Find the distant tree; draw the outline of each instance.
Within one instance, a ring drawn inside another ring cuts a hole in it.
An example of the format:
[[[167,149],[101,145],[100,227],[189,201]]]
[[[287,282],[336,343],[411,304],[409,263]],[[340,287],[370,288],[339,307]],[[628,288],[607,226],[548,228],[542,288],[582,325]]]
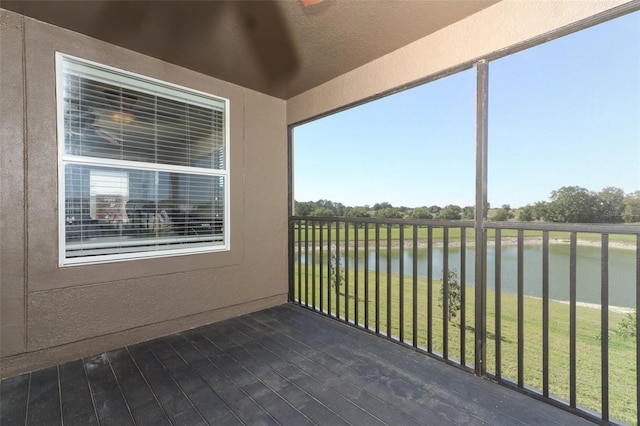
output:
[[[409,217],[413,219],[433,219],[433,215],[427,208],[423,207],[417,207],[419,208],[415,208],[409,213]]]
[[[626,195],[623,202],[625,207],[623,215],[624,222],[629,223],[633,223],[640,222],[640,191],[636,191]]]
[[[381,202],[383,203],[377,203],[373,205],[372,209],[375,211],[377,211],[388,208],[393,208],[393,207],[390,203],[386,202]]]
[[[396,208],[402,215],[402,217],[408,217],[408,216],[413,209],[405,206],[401,206]]]
[[[310,212],[309,216],[328,217],[335,216],[335,212],[331,209],[327,207],[316,207]]]
[[[435,218],[437,216],[438,216],[442,209],[441,207],[436,205],[431,205],[433,206],[428,207],[429,212],[433,214]]]
[[[345,216],[348,217],[355,217],[366,218],[370,217],[370,214],[367,207],[359,206],[357,207],[348,207],[345,212]]]
[[[540,201],[533,204],[533,213],[534,219],[539,220],[546,220],[547,214],[547,202],[543,201]]]
[[[600,203],[599,210],[600,220],[597,222],[610,223],[619,223],[623,221],[623,216],[625,209],[624,199],[625,195],[622,189],[614,187],[605,187],[598,193],[599,203]]]
[[[519,209],[518,219],[519,221],[528,222],[532,221],[535,219],[534,206],[533,206],[529,204]]]
[[[438,218],[444,220],[460,220],[462,216],[462,210],[460,206],[450,204],[444,207],[439,213]]]
[[[300,202],[296,201],[295,204],[295,215],[300,216],[309,216],[314,207],[314,203],[312,202]]]
[[[346,208],[342,203],[336,202],[330,200],[322,199],[314,203],[315,208],[320,208],[332,210],[332,214],[329,216],[344,216]]]
[[[337,202],[333,204],[333,209],[337,217],[338,216],[344,216],[346,212],[346,207],[344,204]]]
[[[333,204],[334,204],[332,201],[324,199],[319,199],[321,200],[318,200],[313,204],[317,207],[321,207],[332,208]]]
[[[376,212],[376,217],[381,218],[402,218],[402,215],[403,216],[401,211],[397,209],[392,207],[387,207],[389,208],[384,208],[377,211]]]
[[[465,220],[473,220],[475,217],[475,207],[471,206],[467,206],[462,208],[462,219]]]
[[[596,194],[584,188],[576,186],[566,186],[551,192],[550,202],[547,205],[546,219],[553,222],[576,223],[591,223],[596,222],[599,217],[599,200]]]
[[[496,221],[507,221],[515,216],[509,204],[504,204],[501,208],[497,209],[491,218],[491,220]]]

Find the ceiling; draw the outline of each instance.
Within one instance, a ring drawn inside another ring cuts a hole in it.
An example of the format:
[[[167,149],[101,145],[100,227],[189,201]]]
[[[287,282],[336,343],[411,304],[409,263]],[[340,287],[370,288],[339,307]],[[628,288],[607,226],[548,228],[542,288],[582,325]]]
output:
[[[328,0],[306,7],[298,0],[228,1],[63,1],[2,0],[0,7],[10,10],[227,81],[284,99],[290,98],[371,61],[492,5],[500,0]]]

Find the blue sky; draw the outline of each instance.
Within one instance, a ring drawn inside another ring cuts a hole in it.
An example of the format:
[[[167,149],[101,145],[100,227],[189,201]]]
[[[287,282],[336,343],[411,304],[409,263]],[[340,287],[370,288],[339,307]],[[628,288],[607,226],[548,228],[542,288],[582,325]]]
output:
[[[640,191],[640,11],[491,62],[489,68],[489,150],[488,197],[492,207],[508,203],[513,207],[548,199],[550,192],[563,186],[575,185],[598,191],[607,186],[616,186],[627,192]],[[331,200],[354,206],[386,201],[396,206],[448,205],[474,205],[475,193],[475,69],[468,70],[298,127],[294,130],[295,199],[299,201]]]

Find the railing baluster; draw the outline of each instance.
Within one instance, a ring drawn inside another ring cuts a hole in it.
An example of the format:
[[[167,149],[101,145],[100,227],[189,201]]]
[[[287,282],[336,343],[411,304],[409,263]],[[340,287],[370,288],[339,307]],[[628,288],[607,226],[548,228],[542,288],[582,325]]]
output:
[[[501,277],[502,268],[501,263],[502,256],[501,243],[501,229],[496,229],[495,234],[494,255],[495,269],[494,273],[495,279],[494,285],[495,293],[494,297],[495,301],[495,369],[495,373],[498,380],[502,380],[501,368],[502,362],[501,340],[502,342],[501,327],[501,314],[502,310],[501,305],[502,294],[501,287],[502,282]]]
[[[327,239],[328,246],[327,253],[327,313],[330,317],[332,314],[332,281],[334,277],[332,277],[332,265],[333,261],[332,246],[332,240],[331,236],[332,230],[332,223],[330,220],[327,225],[328,230]]]
[[[387,294],[387,322],[386,333],[388,338],[392,338],[392,290],[391,286],[392,270],[392,244],[391,239],[392,229],[392,225],[388,223],[387,228]]]
[[[380,334],[380,224],[376,222],[375,231],[375,247],[376,251],[375,256],[375,330],[376,334]]]
[[[462,367],[466,366],[466,228],[461,226],[460,243],[460,318],[459,316],[460,324],[460,361]]]
[[[354,322],[357,326],[360,324],[359,319],[359,226],[356,222],[354,225],[354,284]]]
[[[293,303],[295,298],[294,295],[294,275],[295,277],[294,268],[295,268],[294,237],[295,221],[289,218],[287,231],[288,251],[287,255],[288,285],[288,301]]]
[[[429,354],[433,352],[433,285],[433,228],[428,225],[427,260],[427,332],[427,350]]]
[[[345,228],[344,249],[345,264],[344,269],[344,275],[343,279],[344,283],[344,309],[345,313],[344,318],[345,322],[349,322],[349,235],[348,237],[349,229],[349,223],[345,221],[344,228]]]
[[[319,279],[319,310],[323,313],[323,298],[324,294],[323,287],[324,282],[323,277],[324,276],[323,269],[324,264],[323,260],[324,248],[323,240],[324,240],[323,236],[324,230],[324,224],[321,220],[319,223],[319,244],[320,248],[319,259],[319,272],[320,270]]]
[[[608,234],[602,234],[601,239],[601,383],[602,421],[609,421],[609,359],[608,355],[609,351],[608,337],[609,325],[609,273],[608,269],[609,263],[609,238]]]
[[[364,222],[364,269],[365,273],[364,280],[364,325],[365,329],[369,330],[369,237],[368,233],[369,233],[368,223]]]
[[[443,298],[442,302],[443,338],[443,358],[448,360],[448,325],[449,303],[449,250],[448,231],[448,227],[444,226],[443,229],[443,263],[442,292]]]
[[[519,387],[524,387],[524,233],[522,229],[519,229],[517,236],[518,251],[517,256],[517,297],[518,335],[517,339],[518,353],[518,358],[517,377]]]
[[[542,264],[543,269],[542,280],[542,307],[543,335],[542,339],[543,385],[543,396],[548,399],[549,395],[549,231],[543,231]]]
[[[570,324],[570,408],[576,408],[576,351],[577,323],[576,319],[577,311],[576,285],[577,259],[577,236],[576,232],[571,232],[570,239]]]
[[[412,327],[413,347],[418,348],[418,226],[413,224],[413,241],[412,278],[413,289],[412,290],[412,304],[413,302],[412,311]]]
[[[336,221],[335,244],[335,266],[334,270],[335,278],[335,306],[336,318],[340,319],[340,294],[341,274],[340,267],[341,269],[340,234],[341,226],[339,221]]]
[[[305,257],[305,262],[304,267],[305,271],[304,284],[304,294],[305,302],[304,300],[305,307],[309,307],[309,297],[308,293],[309,287],[309,260],[310,262],[309,255],[309,221],[305,221],[305,229],[304,233],[305,241],[304,245],[305,249],[304,255]]]
[[[302,267],[303,269],[302,262],[302,221],[298,221],[298,225],[298,280],[297,284],[298,289],[297,296],[298,304],[301,305],[302,303],[301,299],[302,297]]]
[[[404,343],[404,274],[404,226],[399,224],[399,340]]]
[[[316,222],[311,220],[312,232],[312,307],[315,311],[316,307]]]

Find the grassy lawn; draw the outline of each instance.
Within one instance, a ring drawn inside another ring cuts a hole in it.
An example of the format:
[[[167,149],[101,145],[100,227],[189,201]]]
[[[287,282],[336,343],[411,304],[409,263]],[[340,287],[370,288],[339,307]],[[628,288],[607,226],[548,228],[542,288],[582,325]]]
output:
[[[402,283],[398,275],[379,273],[379,331],[386,333],[389,316],[391,335],[410,344],[413,338],[414,296],[417,303],[417,331],[418,345],[443,355],[446,345],[449,359],[462,360],[461,337],[465,345],[465,364],[472,365],[474,361],[474,287],[467,287],[464,314],[466,325],[461,333],[461,313],[448,324],[446,343],[442,309],[438,301],[443,283],[437,279],[433,281],[431,298],[432,320],[431,342],[428,342],[428,287],[426,279],[418,279],[415,295],[413,289],[413,278],[406,275]],[[355,321],[355,308],[358,307],[357,323],[365,324],[365,310],[368,310],[368,328],[376,329],[375,273],[359,271],[357,278],[352,267],[337,292],[335,287],[327,284],[329,273],[326,260],[322,272],[317,264],[314,272],[311,264],[307,265],[308,275],[305,286],[304,269],[299,294],[297,265],[295,272],[295,298],[311,305],[315,299],[315,306],[327,311],[330,303],[332,313]],[[594,411],[601,412],[601,341],[599,337],[600,309],[577,307],[577,404]],[[612,336],[609,343],[609,386],[610,416],[631,424],[637,423],[636,402],[636,379],[635,341],[633,337]],[[551,301],[549,328],[549,393],[560,398],[569,400],[569,305]],[[541,390],[543,385],[542,366],[542,301],[536,298],[524,297],[524,385]],[[515,382],[518,374],[517,301],[515,294],[499,294],[501,304],[500,375]],[[495,292],[489,291],[487,305],[487,370],[496,373]],[[615,329],[625,315],[609,312],[610,329]],[[369,296],[365,299],[365,279],[368,279]],[[404,317],[401,321],[401,304]],[[321,292],[320,279],[324,284]],[[340,309],[336,311],[336,300]]]

